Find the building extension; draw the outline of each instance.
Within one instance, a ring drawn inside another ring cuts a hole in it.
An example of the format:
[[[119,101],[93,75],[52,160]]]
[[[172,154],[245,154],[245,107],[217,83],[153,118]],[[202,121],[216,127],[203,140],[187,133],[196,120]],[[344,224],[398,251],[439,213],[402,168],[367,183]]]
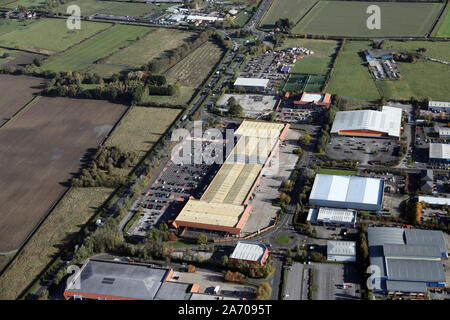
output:
[[[429,146],[429,158],[430,162],[450,162],[450,144],[434,143],[430,143]]]
[[[327,260],[331,261],[350,262],[356,262],[356,243],[353,241],[327,241]]]
[[[325,207],[378,211],[382,209],[384,184],[384,179],[359,177],[355,176],[345,176],[321,174],[317,174],[313,185],[309,199],[309,204]]]
[[[393,107],[384,106],[382,111],[368,110],[363,110],[343,111],[337,112],[331,129],[331,134],[336,135],[381,138],[393,138],[400,139],[401,127],[402,109]]]
[[[190,198],[173,223],[175,227],[184,227],[195,230],[208,230],[235,235],[239,235],[250,213],[251,207],[248,203],[266,168],[271,167],[272,159],[289,129],[289,125],[273,123],[244,120],[234,134],[238,141],[200,199],[200,200]]]
[[[375,287],[373,292],[378,294],[401,295],[424,295],[427,289],[443,289],[445,286],[446,278],[442,260],[448,258],[444,236],[442,231],[438,231],[415,229],[406,229],[386,227],[378,228],[368,228],[368,240],[370,259],[370,264],[379,268],[378,276],[373,283]]]
[[[327,107],[330,105],[331,101],[331,94],[327,93],[323,94],[319,93],[309,93],[303,92],[302,96],[301,96],[300,100],[296,101],[294,101],[294,104],[299,105],[311,105],[318,106]]]
[[[234,249],[232,254],[230,256],[230,260],[234,262],[242,261],[251,264],[257,264],[263,266],[268,256],[269,252],[266,246],[262,244],[257,242],[239,241]]]

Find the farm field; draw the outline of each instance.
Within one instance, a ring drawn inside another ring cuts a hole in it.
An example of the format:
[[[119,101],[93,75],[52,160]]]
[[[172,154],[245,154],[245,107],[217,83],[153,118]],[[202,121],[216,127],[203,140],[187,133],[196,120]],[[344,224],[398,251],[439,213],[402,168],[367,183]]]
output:
[[[0,48],[0,66],[3,68],[22,66],[32,63],[36,58],[42,60],[48,56],[44,55],[33,53],[17,50]],[[3,57],[6,52],[9,56]]]
[[[335,36],[353,36],[357,37],[392,36],[424,36],[430,31],[442,8],[443,3],[408,3],[408,5],[401,3],[382,2],[338,1],[321,1],[314,9],[293,28],[292,32],[296,34],[309,34]],[[367,7],[374,4],[381,8],[382,24],[382,29],[368,30],[366,22],[369,15],[366,13]]]
[[[447,7],[445,16],[442,19],[444,20],[441,20],[439,28],[436,33],[436,36],[439,37],[450,37],[450,11]]]
[[[86,17],[97,14],[97,13],[102,14],[114,15],[127,16],[140,17],[154,12],[160,9],[153,4],[149,3],[139,3],[123,2],[109,1],[87,0],[75,0],[77,1],[72,1],[60,6],[52,11],[58,13],[66,14],[68,6],[73,5],[77,5],[81,8],[81,16]]]
[[[66,21],[63,19],[42,19],[20,29],[0,36],[0,45],[11,48],[18,48],[44,54],[50,54],[62,51],[75,44],[76,44],[102,30],[103,30],[112,24],[89,22],[83,21],[83,27],[79,30],[70,30],[66,28]]]
[[[384,49],[398,49],[410,51],[415,52],[420,48],[426,48],[424,55],[434,58],[443,60],[450,61],[450,43],[448,42],[419,41],[384,41]]]
[[[166,72],[166,77],[171,80],[180,82],[184,86],[195,88],[199,86],[209,74],[221,58],[223,51],[219,46],[211,42],[207,42],[196,49],[183,59],[183,60],[176,64]]]
[[[0,152],[0,212],[0,252],[16,249],[41,219],[66,188],[65,184],[74,172],[78,172],[81,157],[85,156],[88,149],[97,147],[125,111],[127,106],[96,100],[83,100],[63,98],[48,98],[42,97],[18,117],[0,130],[0,144],[2,148]]]
[[[59,247],[68,244],[75,233],[77,233],[89,220],[94,215],[96,210],[109,196],[114,189],[102,188],[74,188],[69,191],[43,224],[40,227],[10,266],[0,278],[0,299],[17,299],[19,296],[46,267],[52,261],[54,257],[59,251]]]
[[[27,77],[21,77],[10,75],[0,75],[0,93],[8,92],[8,94],[2,95],[0,101],[0,128],[11,117],[15,114],[35,97],[35,96],[41,89],[39,88],[43,81],[39,78]]]
[[[108,146],[116,146],[125,151],[132,151],[137,152],[142,156],[151,149],[154,143],[156,143],[161,136],[173,122],[181,111],[180,109],[148,107],[134,106],[121,121],[105,144]]]
[[[44,7],[46,2],[45,0],[20,0],[16,1],[11,0],[7,1],[4,1],[9,3],[4,7],[11,8],[18,8],[19,6],[23,6],[30,9],[36,9]]]
[[[302,59],[297,59],[295,66],[291,71],[293,73],[300,73],[315,74],[326,75],[331,67],[333,62],[333,56],[336,52],[338,42],[331,40],[321,40],[299,39],[290,38],[285,40],[281,48],[282,49],[301,46],[314,51],[314,55],[307,55]]]
[[[163,28],[154,29],[154,30],[138,41],[112,55],[104,63],[98,64],[93,66],[92,71],[97,73],[102,76],[108,77],[123,70],[137,68],[157,57],[162,55],[165,51],[173,49],[183,44],[184,41],[195,33]]]
[[[69,70],[73,71],[88,67],[100,59],[106,57],[120,49],[129,45],[139,37],[143,36],[150,31],[145,27],[126,25],[116,25],[110,29],[79,45],[49,60],[43,64],[42,69],[56,71]]]
[[[370,42],[350,42],[345,44],[342,52],[338,58],[334,72],[327,88],[327,92],[345,97],[349,97],[365,99],[379,99],[380,95],[370,74],[362,59],[358,53],[361,50],[370,48]]]
[[[269,9],[266,13],[259,26],[264,29],[271,29],[275,28],[275,22],[281,18],[287,18],[295,24],[299,21],[318,0],[275,0]]]
[[[183,105],[187,104],[194,94],[196,88],[181,86],[178,92],[171,96],[148,95],[148,93],[144,94],[141,102],[144,103],[167,104],[165,105]]]

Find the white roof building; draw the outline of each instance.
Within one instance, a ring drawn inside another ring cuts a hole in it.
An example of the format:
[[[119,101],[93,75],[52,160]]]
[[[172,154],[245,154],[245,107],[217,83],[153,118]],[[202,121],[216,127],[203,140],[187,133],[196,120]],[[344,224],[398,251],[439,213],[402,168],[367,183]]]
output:
[[[429,204],[440,205],[449,205],[450,207],[450,198],[445,198],[429,196],[419,196],[418,202],[424,202]]]
[[[337,112],[331,129],[331,133],[340,134],[346,134],[345,131],[358,131],[363,135],[368,132],[373,132],[398,138],[400,137],[402,113],[402,109],[393,107],[383,106],[382,111],[368,110],[363,110],[343,111]]]
[[[429,158],[431,159],[446,160],[450,160],[450,144],[433,143],[429,143]]]
[[[383,198],[384,180],[382,179],[358,177],[356,176],[345,176],[321,174],[317,174],[310,194],[309,203],[319,206],[352,209],[381,211]]]
[[[450,110],[450,102],[436,101],[430,101],[428,104],[428,109],[431,110]]]
[[[326,223],[340,225],[345,225],[350,227],[354,227],[356,220],[357,213],[355,210],[341,209],[322,207],[318,209],[310,209],[306,220],[312,223]]]
[[[204,21],[211,21],[209,22],[222,21],[223,19],[224,18],[213,17],[215,16],[210,16],[192,15],[188,15],[186,18],[186,20],[191,21],[195,21],[199,20]]]
[[[255,242],[239,241],[236,246],[233,252],[230,256],[230,259],[243,260],[243,261],[254,262],[258,263],[263,264],[267,256],[268,251],[265,245],[261,244],[262,243]]]
[[[327,246],[327,260],[332,261],[345,261],[352,262],[356,261],[356,243],[353,241],[328,241]]]
[[[251,87],[258,88],[262,88],[262,89],[266,88],[269,82],[269,79],[249,78],[244,78],[240,77],[238,78],[237,78],[234,84],[234,86]]]
[[[448,127],[440,127],[438,131],[440,139],[441,138],[446,138],[450,137],[450,128]]]

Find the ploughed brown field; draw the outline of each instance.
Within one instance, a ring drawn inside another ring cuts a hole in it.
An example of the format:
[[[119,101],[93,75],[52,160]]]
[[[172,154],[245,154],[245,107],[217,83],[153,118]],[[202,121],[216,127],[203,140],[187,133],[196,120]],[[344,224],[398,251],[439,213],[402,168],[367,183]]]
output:
[[[20,109],[34,98],[36,93],[42,90],[40,87],[43,80],[39,78],[37,78],[7,75],[0,75],[0,128],[11,117],[20,110]]]
[[[0,252],[5,252],[17,249],[44,216],[52,205],[66,189],[66,184],[72,173],[78,172],[80,165],[80,161],[90,148],[97,148],[127,108],[123,105],[110,103],[105,101],[62,98],[50,98],[42,97],[0,130]],[[3,106],[3,95],[0,100]],[[19,83],[25,80],[15,81]]]

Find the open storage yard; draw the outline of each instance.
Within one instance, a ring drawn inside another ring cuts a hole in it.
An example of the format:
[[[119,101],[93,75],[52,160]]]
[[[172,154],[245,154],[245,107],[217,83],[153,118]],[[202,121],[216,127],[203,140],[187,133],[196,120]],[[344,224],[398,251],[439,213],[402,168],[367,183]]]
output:
[[[89,66],[96,62],[100,59],[106,57],[118,50],[125,47],[138,38],[143,36],[151,30],[151,29],[145,27],[126,25],[117,25],[67,51],[62,54],[51,59],[44,63],[41,69],[55,71],[70,70],[72,71],[81,69]]]
[[[66,195],[30,240],[15,260],[0,278],[0,299],[17,299],[20,295],[45,268],[54,258],[59,251],[59,247],[69,243],[73,236],[80,230],[81,226],[85,225],[94,214],[96,210],[109,196],[113,190],[106,188],[73,188]]]
[[[0,102],[0,127],[4,125],[8,120],[23,108],[26,104],[30,102],[41,89],[42,80],[38,78],[26,77],[21,77],[9,75],[2,75],[0,78],[0,93],[9,92],[1,97]]]
[[[286,39],[282,45],[281,49],[297,47],[303,47],[314,52],[312,55],[307,55],[301,59],[297,59],[295,66],[290,72],[295,73],[315,74],[326,75],[331,67],[334,59],[333,57],[336,52],[338,42],[331,40],[321,40],[299,39],[291,38],[293,39]]]
[[[112,25],[105,23],[99,23],[83,21],[81,30],[70,30],[66,28],[66,19],[40,19],[40,20],[0,36],[0,45],[11,48],[17,48],[44,54],[50,54],[62,51],[105,29]]]
[[[154,30],[138,41],[112,55],[103,63],[94,65],[91,71],[97,73],[102,76],[107,77],[122,70],[131,69],[136,69],[149,62],[153,59],[162,55],[167,51],[175,48],[183,44],[183,42],[195,33],[163,28],[154,29]]]
[[[406,5],[403,3],[381,2],[339,1],[321,1],[291,31],[296,34],[307,34],[337,36],[368,37],[395,36],[424,36],[430,31],[442,8],[443,3],[409,3]],[[380,7],[381,11],[381,29],[376,29],[372,30],[368,29],[366,23],[369,16],[366,11],[370,5],[376,5]]]
[[[129,111],[116,128],[114,132],[106,142],[105,145],[118,147],[124,151],[133,151],[138,152],[143,155],[156,143],[161,136],[174,121],[181,111],[181,109],[148,107],[143,107],[135,106]]]
[[[126,109],[124,105],[114,104],[103,101],[68,99],[63,98],[40,98],[17,118],[10,122],[0,130],[1,160],[0,174],[1,178],[0,183],[0,252],[17,249],[51,206],[65,190],[66,183],[72,174],[79,170],[80,158],[86,155],[89,149],[96,148],[110,131]]]
[[[275,28],[275,22],[281,18],[287,18],[295,24],[319,1],[315,0],[275,0],[269,9],[266,13],[260,25],[261,28],[266,29],[270,29]]]

